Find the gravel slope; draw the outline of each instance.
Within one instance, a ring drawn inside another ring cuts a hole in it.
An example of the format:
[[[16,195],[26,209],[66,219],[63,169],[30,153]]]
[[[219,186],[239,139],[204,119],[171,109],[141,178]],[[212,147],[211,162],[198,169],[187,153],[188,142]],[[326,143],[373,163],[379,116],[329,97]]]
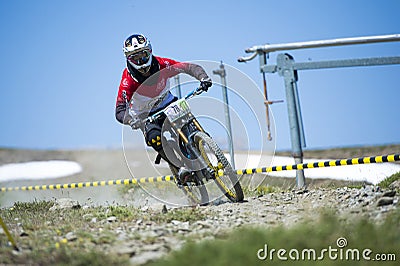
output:
[[[130,255],[132,264],[139,265],[167,254],[172,250],[180,248],[187,238],[213,238],[223,233],[242,226],[254,225],[271,226],[285,225],[289,227],[301,221],[317,219],[321,210],[328,209],[341,216],[344,221],[351,221],[362,217],[366,217],[378,223],[399,206],[399,182],[393,184],[391,188],[383,190],[376,186],[366,185],[355,188],[347,187],[352,184],[322,180],[314,180],[309,185],[308,190],[294,190],[294,180],[269,178],[266,185],[280,186],[281,191],[259,196],[247,191],[246,201],[242,203],[230,203],[223,199],[208,206],[197,207],[207,218],[193,222],[175,221],[165,223],[137,220],[121,223],[114,217],[108,217],[105,221],[90,220],[95,230],[99,230],[107,224],[116,224],[114,231],[119,241],[103,247],[106,252],[113,252]],[[106,180],[120,178],[129,178],[130,174],[126,165],[123,152],[119,150],[50,151],[13,150],[1,149],[0,154],[0,165],[13,162],[25,162],[35,160],[43,160],[58,159],[76,161],[82,165],[84,170],[81,174],[57,180],[57,183],[93,180]],[[150,215],[171,210],[171,206],[156,201],[142,190],[134,188],[122,196],[118,188],[114,186],[101,188],[90,188],[71,190],[31,192],[7,192],[7,196],[0,195],[0,202],[4,207],[16,200],[53,199],[69,198],[69,201],[79,202],[82,207],[90,202],[96,204],[133,204],[140,208],[145,214]],[[359,148],[356,154],[346,149],[336,149],[325,151],[310,151],[305,154],[310,158],[345,158],[377,155],[400,152],[400,144],[387,147]],[[135,175],[140,176],[147,176],[149,168],[144,164]],[[131,153],[129,158],[143,159],[144,155],[140,153]],[[166,187],[154,186],[155,193],[165,191]],[[43,184],[50,183],[55,184],[55,180],[43,180]],[[8,186],[21,184],[17,182],[3,185]],[[64,206],[60,204],[59,208],[68,208],[71,204]],[[340,156],[341,151],[344,155]]]

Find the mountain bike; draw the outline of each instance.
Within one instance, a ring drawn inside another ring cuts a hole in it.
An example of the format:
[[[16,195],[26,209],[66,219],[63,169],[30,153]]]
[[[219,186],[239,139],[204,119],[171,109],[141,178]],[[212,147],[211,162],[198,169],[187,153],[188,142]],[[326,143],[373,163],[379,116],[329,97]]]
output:
[[[168,158],[169,167],[174,177],[175,182],[188,198],[191,204],[196,205],[205,205],[209,203],[209,195],[205,183],[212,180],[222,192],[230,201],[235,202],[243,201],[244,195],[236,173],[217,144],[207,132],[202,127],[191,111],[188,100],[193,97],[199,95],[204,91],[200,88],[196,88],[184,97],[173,102],[165,108],[142,120],[142,124],[155,121],[158,119],[164,119],[162,140],[163,149]],[[183,166],[190,170],[189,175],[185,176],[184,180],[180,180],[178,173],[181,166]]]

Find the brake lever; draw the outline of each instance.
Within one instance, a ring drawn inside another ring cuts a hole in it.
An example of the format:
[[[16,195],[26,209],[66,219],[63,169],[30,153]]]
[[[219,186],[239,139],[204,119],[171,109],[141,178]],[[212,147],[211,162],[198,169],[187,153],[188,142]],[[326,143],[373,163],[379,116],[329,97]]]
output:
[[[194,95],[195,93],[195,95],[199,95],[203,93],[204,91],[205,90],[201,89],[201,87],[198,87],[195,91]]]

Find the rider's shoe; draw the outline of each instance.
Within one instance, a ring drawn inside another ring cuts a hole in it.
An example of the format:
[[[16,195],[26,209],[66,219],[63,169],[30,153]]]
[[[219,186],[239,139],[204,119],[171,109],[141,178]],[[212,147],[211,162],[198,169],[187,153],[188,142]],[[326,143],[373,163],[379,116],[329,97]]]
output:
[[[178,172],[178,176],[179,180],[182,185],[186,184],[186,183],[191,176],[192,174],[190,170],[184,167],[181,167]]]

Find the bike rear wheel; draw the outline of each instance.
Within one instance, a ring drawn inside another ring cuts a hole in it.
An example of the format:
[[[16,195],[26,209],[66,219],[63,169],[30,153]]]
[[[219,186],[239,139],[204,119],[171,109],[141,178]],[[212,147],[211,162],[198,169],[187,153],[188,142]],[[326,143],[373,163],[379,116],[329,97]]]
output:
[[[197,175],[194,175],[192,181],[188,181],[186,184],[182,185],[177,185],[184,193],[188,198],[190,206],[202,205],[205,205],[209,203],[209,198],[207,190],[202,180],[197,177]],[[169,164],[170,169],[174,176],[175,181],[177,184],[178,173],[179,169],[173,165]]]
[[[233,202],[238,202],[243,201],[244,197],[243,191],[238,179],[237,175],[221,150],[218,146],[216,142],[204,132],[197,132],[194,137],[194,140],[199,151],[202,157],[207,165],[213,172],[213,178],[216,184],[226,197]]]

